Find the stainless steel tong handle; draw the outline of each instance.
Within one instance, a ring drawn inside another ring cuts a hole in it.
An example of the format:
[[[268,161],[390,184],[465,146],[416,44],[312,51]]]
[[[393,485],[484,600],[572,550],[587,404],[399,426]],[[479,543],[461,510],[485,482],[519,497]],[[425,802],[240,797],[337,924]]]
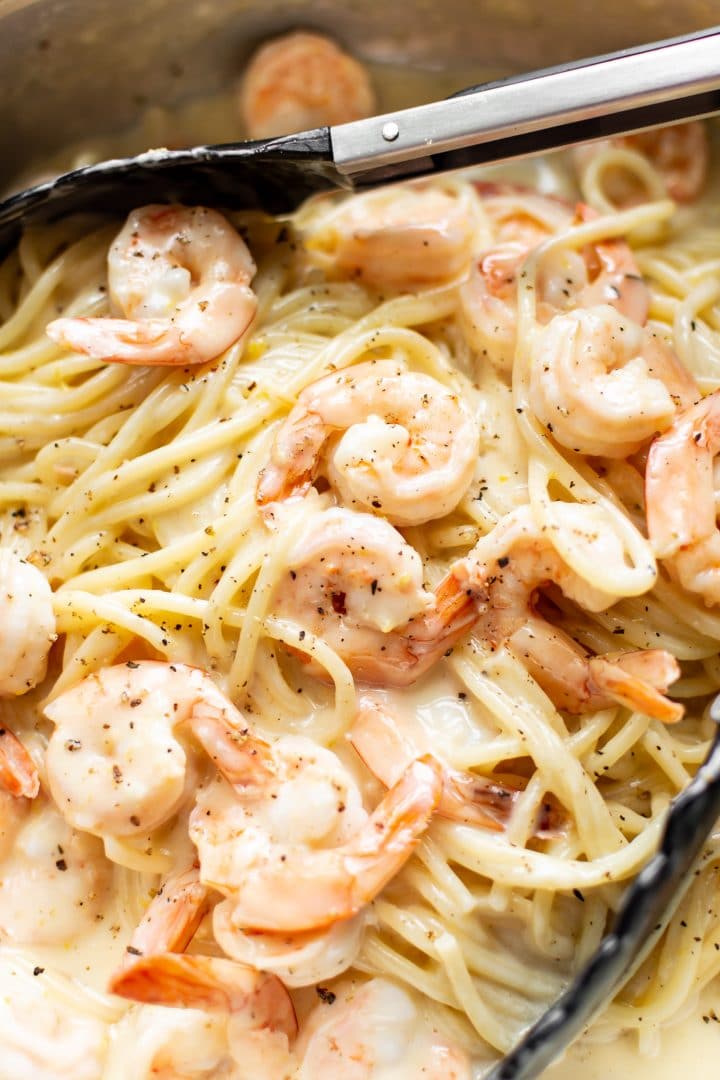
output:
[[[476,87],[445,100],[330,128],[334,163],[338,171],[356,184],[398,175],[433,171],[463,163],[461,152],[472,150],[466,161],[497,160],[529,151],[540,151],[615,132],[637,130],[655,123],[706,115],[720,109],[720,26],[711,30]]]

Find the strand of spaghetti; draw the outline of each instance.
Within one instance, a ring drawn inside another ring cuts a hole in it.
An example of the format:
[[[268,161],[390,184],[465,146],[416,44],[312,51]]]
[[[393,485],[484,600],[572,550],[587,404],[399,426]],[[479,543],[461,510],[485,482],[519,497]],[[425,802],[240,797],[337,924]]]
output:
[[[590,858],[624,845],[624,839],[614,825],[602,798],[580,763],[569,750],[563,738],[547,721],[554,710],[539,688],[531,698],[525,669],[517,661],[483,654],[476,646],[475,657],[467,647],[456,651],[451,661],[451,665],[468,689],[495,717],[502,729],[520,738],[542,775],[547,790],[556,794],[562,803],[573,812],[576,826]]]
[[[182,662],[190,662],[184,640],[170,631],[157,626],[150,620],[128,611],[126,607],[115,600],[74,589],[69,589],[54,593],[53,605],[57,620],[58,632],[64,633],[77,628],[82,630],[103,623],[120,630],[124,630],[144,641],[167,659]]]
[[[263,629],[276,640],[310,656],[322,666],[334,684],[335,692],[335,709],[336,719],[334,738],[338,738],[349,730],[357,713],[357,698],[355,685],[351,672],[340,656],[320,638],[285,619],[281,619],[274,616],[266,616],[263,621]]]

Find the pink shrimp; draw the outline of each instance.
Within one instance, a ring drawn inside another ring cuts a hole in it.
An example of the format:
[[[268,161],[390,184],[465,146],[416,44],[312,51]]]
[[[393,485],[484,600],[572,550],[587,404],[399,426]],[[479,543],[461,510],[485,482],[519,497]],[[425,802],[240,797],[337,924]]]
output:
[[[365,69],[330,39],[319,34],[300,31],[274,38],[259,48],[251,59],[240,84],[240,110],[249,135],[254,139],[264,139],[327,125],[339,124],[370,116],[375,110],[375,96]]]
[[[100,360],[143,365],[197,365],[213,360],[242,338],[255,314],[257,301],[249,286],[256,268],[247,246],[231,223],[215,210],[199,207],[149,205],[132,212],[110,248],[108,259],[108,278],[111,300],[126,318],[61,318],[49,323],[46,333],[55,341]]]

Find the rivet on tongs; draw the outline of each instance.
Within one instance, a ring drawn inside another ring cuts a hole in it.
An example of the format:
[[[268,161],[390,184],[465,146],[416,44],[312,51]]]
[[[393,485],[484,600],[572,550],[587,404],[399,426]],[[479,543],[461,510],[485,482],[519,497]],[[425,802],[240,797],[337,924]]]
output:
[[[398,124],[393,121],[388,121],[383,125],[382,132],[382,136],[385,140],[390,142],[395,140],[398,138],[400,131]]]

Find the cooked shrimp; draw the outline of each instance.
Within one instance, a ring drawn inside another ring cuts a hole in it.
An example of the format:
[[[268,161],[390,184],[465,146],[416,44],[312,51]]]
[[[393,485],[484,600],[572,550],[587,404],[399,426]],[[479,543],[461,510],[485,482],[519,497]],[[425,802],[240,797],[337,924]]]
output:
[[[253,1030],[281,1031],[291,1038],[297,1033],[297,1021],[290,996],[278,978],[234,961],[208,956],[159,953],[136,960],[113,976],[110,985],[111,992],[135,1001],[146,1003],[242,1014]]]
[[[323,268],[328,275],[350,276],[379,289],[412,290],[448,281],[466,273],[470,266],[477,225],[472,201],[467,195],[451,193],[436,186],[408,184],[401,186],[394,186],[331,205],[330,209],[314,217],[311,224],[304,232],[304,246],[313,263]]]
[[[228,923],[239,928],[276,932],[300,932],[320,928],[356,915],[404,865],[429,822],[440,798],[441,769],[431,756],[415,761],[369,817],[361,808],[358,789],[334,754],[301,737],[282,737],[271,746],[251,733],[230,732],[213,710],[204,705],[196,708],[197,723],[215,730],[202,735],[206,747],[216,737],[218,750],[214,759],[226,778],[200,789],[190,820],[190,835],[199,852],[201,880],[233,901]]]
[[[531,614],[526,623],[511,636],[509,643],[534,678],[558,707],[571,713],[594,711],[619,703],[667,722],[673,722],[682,718],[683,708],[664,696],[670,685],[681,676],[679,665],[669,652],[659,649],[610,653],[603,656],[590,656],[566,634],[535,614]]]
[[[707,604],[720,603],[720,534],[717,527],[717,507],[715,491],[714,459],[720,452],[720,391],[716,391],[680,415],[666,433],[655,440],[651,446],[646,469],[646,510],[649,536],[658,557],[664,559],[671,572],[686,589],[702,596]]]
[[[3,618],[0,633],[0,696],[14,697],[23,694],[43,681],[46,674],[49,651],[57,636],[51,589],[45,577],[35,566],[21,558],[9,549],[3,547],[0,551],[0,614]]]
[[[127,962],[131,963],[133,957],[169,952],[184,952],[192,939],[209,908],[209,889],[200,882],[198,864],[172,873],[163,883],[151,902],[134,932],[127,948]]]
[[[536,285],[537,321],[546,323],[561,311],[607,303],[644,326],[649,311],[649,293],[630,248],[624,240],[613,237],[590,246],[582,252],[561,248],[546,256],[539,266]],[[532,248],[548,237],[537,226],[513,229],[504,228],[500,235],[527,237],[524,242],[517,239],[506,240],[479,257],[460,293],[462,322],[469,342],[476,351],[502,369],[509,370],[514,359],[517,333],[517,282],[524,263]],[[597,215],[590,207],[578,203],[575,220],[585,221]],[[562,221],[563,230],[574,224],[571,217]]]
[[[508,514],[487,536],[482,538],[468,556],[454,564],[452,571],[459,591],[473,594],[479,619],[474,631],[491,647],[496,648],[509,642],[533,613],[532,604],[534,593],[545,584],[555,583],[567,597],[589,611],[602,611],[616,599],[592,586],[567,566],[548,539],[538,530],[528,506]],[[607,694],[611,699],[667,722],[679,720],[683,710],[655,690],[655,683],[668,676],[670,682],[678,675],[671,657],[664,653],[655,662],[648,660],[645,665],[654,673],[648,681],[636,674],[644,664],[630,662],[629,671],[606,657],[588,661],[588,690],[584,700],[591,700],[590,691],[597,690]],[[578,530],[582,529],[582,507],[578,506]],[[536,651],[533,658],[536,671],[538,666]],[[565,663],[568,653],[562,649]]]
[[[39,773],[34,761],[22,743],[7,727],[0,728],[0,784],[11,796],[18,797],[35,798],[39,792],[40,784]]]
[[[375,110],[375,96],[365,69],[327,37],[315,33],[293,32],[269,41],[254,54],[242,79],[240,87],[240,106],[242,117],[250,138],[263,139],[325,126],[344,123],[370,116]]]
[[[303,1024],[295,1051],[301,1063],[297,1080],[319,1080],[326,1077],[335,1080],[422,1080],[470,1080],[472,1075],[470,1061],[463,1049],[453,1045],[422,1015],[410,994],[391,981],[383,978],[374,978],[367,982],[339,984],[333,987],[331,1000],[319,1003]]]
[[[125,318],[59,318],[48,325],[47,334],[55,341],[100,360],[145,365],[195,365],[215,359],[243,336],[254,316],[257,304],[250,286],[256,268],[247,247],[235,228],[217,211],[202,207],[150,205],[132,211],[110,249],[108,259],[108,281],[111,300]]]
[[[623,458],[637,451],[646,441],[671,424],[677,408],[686,407],[698,398],[697,387],[672,350],[658,335],[627,318],[607,304],[558,315],[537,333],[531,344],[530,404],[536,416],[560,444],[581,453]]]
[[[46,765],[50,792],[66,820],[75,827],[102,836],[146,835],[170,819],[192,794],[197,778],[192,756],[179,737],[179,727],[190,724],[195,704],[200,700],[212,705],[225,716],[228,724],[243,729],[242,717],[205,672],[184,665],[153,661],[129,662],[100,670],[52,701],[44,711],[55,727],[47,748]]]
[[[0,633],[0,697],[15,697],[25,693],[43,681],[46,675],[49,651],[57,636],[51,589],[45,577],[36,567],[22,559],[11,550],[3,547],[0,551],[0,614],[3,618]],[[33,759],[21,742],[6,725],[0,726],[0,786],[15,797],[35,798],[39,791],[39,774]]]
[[[92,931],[98,917],[102,917],[110,886],[110,877],[99,840],[71,829],[51,802],[40,796],[14,825],[15,833],[12,849],[5,857],[0,878],[0,939],[18,945],[62,945]]]
[[[368,915],[365,909],[352,918],[336,922],[327,927],[298,933],[264,933],[253,930],[245,931],[232,924],[233,900],[224,900],[213,909],[213,931],[216,942],[229,957],[251,966],[277,975],[290,988],[311,986],[339,976],[352,965],[360,950]]]
[[[392,685],[406,685],[418,679],[467,632],[475,617],[472,603],[459,594],[453,583],[440,585],[434,594],[424,590],[420,556],[389,523],[380,518],[339,508],[332,508],[312,515],[287,555],[287,573],[279,581],[271,601],[275,611],[325,640],[343,659],[359,681]],[[313,674],[322,674],[322,670],[313,665]]]
[[[706,183],[709,163],[709,145],[706,126],[700,121],[691,121],[591,143],[576,148],[573,156],[581,172],[605,148],[615,146],[634,150],[644,155],[660,173],[669,196],[681,203],[692,202],[699,196]],[[617,164],[604,179],[604,185],[610,197],[617,206],[622,207],[635,205],[647,196],[644,187],[636,182],[632,174],[624,172]]]
[[[486,777],[452,767],[443,763],[443,786],[437,814],[452,820],[502,832],[511,817],[518,796],[526,785],[526,780],[519,776]],[[361,704],[349,736],[351,742],[368,768],[387,788],[396,783],[406,766],[421,754],[416,741],[402,730],[396,718],[392,716],[379,704],[365,700]],[[557,825],[558,816],[549,805],[538,822],[536,835],[548,835]]]
[[[324,463],[329,481],[344,503],[357,509],[376,509],[389,521],[399,525],[419,524],[445,515],[457,505],[471,482],[478,454],[479,426],[459,396],[428,375],[411,371],[392,361],[370,361],[324,377],[306,387],[276,435],[269,462],[258,480],[257,499],[260,505],[307,491],[321,467],[323,447],[335,436]]]

